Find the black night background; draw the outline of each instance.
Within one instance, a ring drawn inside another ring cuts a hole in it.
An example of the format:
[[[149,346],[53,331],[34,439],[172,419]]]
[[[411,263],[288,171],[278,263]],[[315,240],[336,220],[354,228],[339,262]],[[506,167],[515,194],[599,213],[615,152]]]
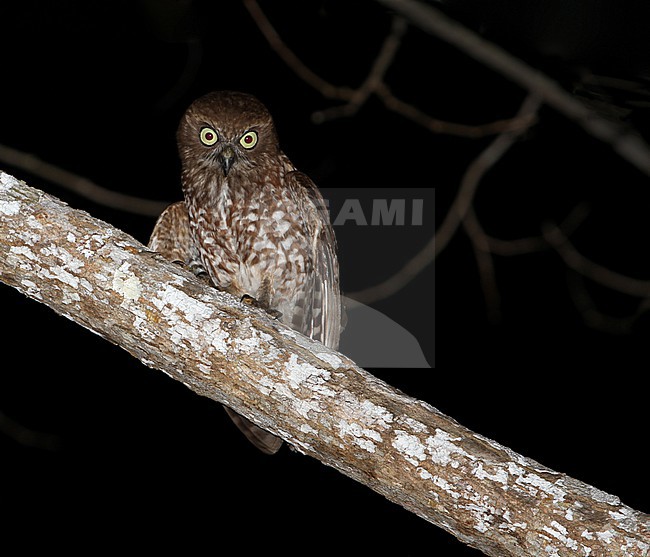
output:
[[[615,495],[634,509],[650,513],[647,473],[648,390],[647,386],[650,280],[650,178],[554,108],[542,106],[534,122],[481,179],[470,207],[487,236],[503,240],[536,239],[520,250],[513,241],[499,244],[488,258],[492,272],[481,271],[471,231],[461,225],[433,262],[395,293],[368,303],[413,336],[431,368],[368,366],[371,372],[408,394],[424,400],[467,427],[549,467]],[[154,0],[100,2],[23,0],[0,6],[0,144],[35,156],[111,190],[160,201],[176,201],[181,195],[175,133],[182,112],[196,97],[215,89],[243,90],[259,97],[273,114],[284,152],[339,204],[352,197],[370,206],[365,227],[349,222],[336,228],[344,294],[362,291],[393,276],[426,246],[453,210],[465,172],[496,137],[493,133],[474,138],[432,131],[388,107],[373,94],[352,115],[335,112],[345,101],[329,98],[286,64],[266,39],[242,1]],[[186,553],[208,544],[213,552],[234,540],[245,554],[277,549],[294,556],[313,549],[326,553],[480,555],[445,532],[316,461],[285,449],[273,458],[260,454],[232,425],[220,405],[145,366],[121,349],[1,284],[0,497],[5,513],[1,535],[19,531],[24,547],[43,541],[53,548],[96,546],[184,547]],[[541,71],[610,122],[650,140],[650,40],[646,31],[650,7],[634,2],[623,12],[613,0],[493,1],[451,0],[434,5]],[[474,127],[513,118],[528,92],[460,51],[410,25],[383,77],[392,94],[424,116]],[[363,84],[390,30],[394,15],[379,2],[334,0],[271,2],[258,2],[286,45],[311,71],[333,85],[355,88]],[[146,244],[156,219],[99,204],[4,160],[0,168],[125,231]],[[422,224],[373,226],[370,219],[374,199],[424,199]],[[560,225],[577,253],[600,267],[574,269],[542,235]],[[637,280],[649,295],[628,295],[626,277]],[[364,340],[382,349],[371,328]]]

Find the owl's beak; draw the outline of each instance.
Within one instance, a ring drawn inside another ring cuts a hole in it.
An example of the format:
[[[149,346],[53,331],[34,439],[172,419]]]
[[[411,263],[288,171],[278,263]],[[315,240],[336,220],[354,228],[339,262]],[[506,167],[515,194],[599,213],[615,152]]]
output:
[[[227,145],[223,149],[219,155],[218,154],[218,159],[224,173],[224,176],[227,176],[231,168],[235,161],[235,152],[231,146]]]

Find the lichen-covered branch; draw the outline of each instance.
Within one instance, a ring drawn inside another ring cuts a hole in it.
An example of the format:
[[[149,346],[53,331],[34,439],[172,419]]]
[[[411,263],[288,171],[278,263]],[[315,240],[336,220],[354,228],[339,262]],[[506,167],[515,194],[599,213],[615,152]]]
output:
[[[357,367],[350,359],[298,334],[267,315],[209,287],[178,266],[164,261],[126,234],[0,172],[0,280],[126,349],[148,366],[159,369],[197,392],[227,405],[282,438],[301,451],[355,479],[490,556],[645,556],[650,548],[650,517],[623,505],[617,498],[545,467],[467,429],[423,402],[409,397]]]

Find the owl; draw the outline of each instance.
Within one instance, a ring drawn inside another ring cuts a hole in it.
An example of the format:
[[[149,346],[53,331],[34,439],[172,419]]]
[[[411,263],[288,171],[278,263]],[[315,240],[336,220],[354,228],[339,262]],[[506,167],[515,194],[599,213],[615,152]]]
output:
[[[177,133],[178,148],[182,166],[181,180],[184,200],[167,207],[157,221],[148,247],[171,260],[181,262],[196,274],[206,276],[215,287],[263,308],[292,328],[336,350],[341,330],[341,303],[335,239],[323,198],[310,178],[296,169],[280,148],[272,117],[264,105],[253,96],[241,92],[220,91],[210,93],[193,102],[182,117]],[[282,441],[226,407],[232,420],[256,446],[267,454],[273,454],[281,448]]]

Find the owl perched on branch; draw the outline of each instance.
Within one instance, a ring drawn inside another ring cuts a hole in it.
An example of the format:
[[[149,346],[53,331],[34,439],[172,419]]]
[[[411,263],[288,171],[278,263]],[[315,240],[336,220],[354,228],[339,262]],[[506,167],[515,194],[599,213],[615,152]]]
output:
[[[207,94],[194,102],[181,119],[177,139],[182,166],[182,186],[185,200],[169,206],[159,217],[148,246],[170,260],[182,262],[196,274],[206,273],[215,287],[262,307],[294,329],[333,348],[337,348],[341,329],[341,305],[335,239],[322,196],[310,178],[297,170],[280,148],[272,118],[265,106],[253,96],[238,92],[220,91]],[[231,418],[253,443],[265,453],[272,454],[279,450],[282,441],[226,407]]]

